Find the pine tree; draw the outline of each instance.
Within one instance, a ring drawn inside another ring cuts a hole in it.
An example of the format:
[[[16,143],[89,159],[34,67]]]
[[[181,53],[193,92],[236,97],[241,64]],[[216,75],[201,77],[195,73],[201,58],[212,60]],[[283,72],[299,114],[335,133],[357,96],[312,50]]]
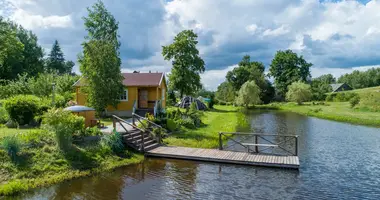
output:
[[[66,72],[65,61],[64,55],[57,40],[55,40],[50,53],[48,56],[47,63],[47,71],[50,72],[57,72],[60,74],[62,74]]]

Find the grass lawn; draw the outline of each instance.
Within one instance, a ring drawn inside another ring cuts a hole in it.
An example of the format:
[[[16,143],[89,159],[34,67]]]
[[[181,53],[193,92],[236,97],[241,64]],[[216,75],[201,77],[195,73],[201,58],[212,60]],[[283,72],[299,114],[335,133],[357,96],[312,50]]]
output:
[[[29,131],[32,129],[21,129],[11,128],[13,129],[5,127],[0,127],[0,138],[7,136],[16,134],[17,133],[24,133]]]
[[[267,105],[262,106],[258,106],[258,108],[263,108],[276,109],[294,112],[310,116],[326,119],[338,121],[361,125],[367,125],[371,126],[380,127],[380,112],[372,112],[359,109],[351,108],[349,102],[326,102],[326,105],[312,105],[312,103],[306,103],[303,105],[298,105],[294,103],[275,103]]]
[[[104,147],[97,143],[74,145],[69,151],[63,152],[59,150],[55,141],[53,133],[40,129],[26,130],[19,129],[25,132],[21,135],[17,135],[18,140],[21,144],[21,149],[14,158],[10,157],[5,149],[0,149],[0,200],[2,196],[11,195],[30,190],[34,188],[45,186],[80,177],[87,176],[113,169],[118,167],[141,162],[145,157],[141,154],[126,150],[115,154],[109,147]],[[20,130],[0,128],[2,136],[18,133]],[[0,138],[0,141],[5,138]]]
[[[202,121],[205,125],[201,127],[194,130],[184,128],[176,134],[173,134],[164,140],[168,145],[177,146],[193,147],[202,148],[217,148],[219,144],[219,132],[236,132],[240,126],[246,126],[246,121],[244,115],[238,111],[238,107],[229,106],[225,106],[215,105],[213,110],[204,112],[204,116],[202,117]]]

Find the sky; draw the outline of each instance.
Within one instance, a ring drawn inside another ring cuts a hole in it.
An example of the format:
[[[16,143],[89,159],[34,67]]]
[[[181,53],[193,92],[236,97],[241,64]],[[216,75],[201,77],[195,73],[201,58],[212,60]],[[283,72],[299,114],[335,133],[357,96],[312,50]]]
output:
[[[341,1],[335,0],[148,0],[103,0],[107,8],[119,22],[119,32],[121,45],[120,52],[122,63],[122,70],[126,72],[137,70],[143,72],[153,71],[170,72],[171,63],[164,60],[161,54],[162,46],[170,44],[176,34],[185,29],[193,29],[198,35],[198,49],[206,64],[206,70],[201,76],[202,82],[207,89],[215,90],[219,84],[225,80],[226,73],[234,68],[244,55],[250,55],[252,60],[263,62],[268,69],[276,51],[290,49],[297,53],[313,64],[311,71],[313,78],[329,72],[337,77],[355,70],[364,70],[374,67],[380,67],[380,0]],[[54,40],[58,40],[67,60],[77,61],[77,56],[82,50],[81,44],[84,40],[85,33],[82,17],[87,15],[86,8],[94,4],[97,0],[0,0],[0,15],[10,19],[33,31],[39,37],[39,42],[48,55]],[[76,64],[74,71],[79,73],[79,68]]]

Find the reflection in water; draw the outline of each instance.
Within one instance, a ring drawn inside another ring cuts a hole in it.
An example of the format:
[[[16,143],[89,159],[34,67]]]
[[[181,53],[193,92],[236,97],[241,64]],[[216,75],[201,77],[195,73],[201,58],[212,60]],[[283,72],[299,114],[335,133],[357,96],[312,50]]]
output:
[[[301,167],[299,171],[291,170],[234,165],[187,161],[149,158],[142,164],[124,167],[111,172],[92,177],[75,180],[40,190],[18,197],[18,199],[317,199],[380,199],[380,130],[375,128],[363,127],[302,116],[297,114],[272,111],[274,112],[254,112],[248,116],[251,121],[251,128],[255,132],[284,135],[299,135],[299,148]]]

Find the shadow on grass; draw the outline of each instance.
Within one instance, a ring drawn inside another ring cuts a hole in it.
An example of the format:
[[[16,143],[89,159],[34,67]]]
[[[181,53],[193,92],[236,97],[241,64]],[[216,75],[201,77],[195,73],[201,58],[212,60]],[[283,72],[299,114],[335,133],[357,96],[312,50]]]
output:
[[[232,110],[222,110],[214,108],[210,110],[207,112],[211,112],[226,113],[233,113],[238,111]]]
[[[73,148],[67,151],[63,154],[67,161],[68,161],[72,168],[80,170],[85,170],[92,169],[100,166],[97,160],[93,158],[95,157],[92,152],[88,151],[85,151],[76,147],[77,146],[73,146]]]
[[[31,153],[21,153],[10,157],[12,162],[15,164],[18,169],[25,169],[30,167],[31,166],[31,162],[30,157],[31,159],[32,155]]]

